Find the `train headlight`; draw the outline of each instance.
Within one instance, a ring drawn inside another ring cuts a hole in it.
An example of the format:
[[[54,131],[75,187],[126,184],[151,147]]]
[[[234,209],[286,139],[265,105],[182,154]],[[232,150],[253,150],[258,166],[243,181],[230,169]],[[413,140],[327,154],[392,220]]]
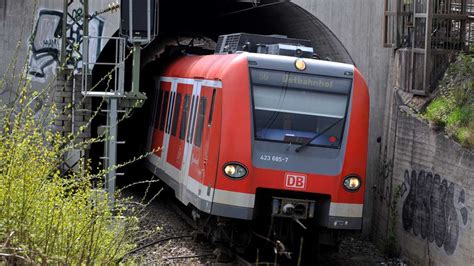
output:
[[[361,181],[359,177],[354,175],[351,175],[344,178],[343,184],[344,188],[350,192],[354,192],[358,190],[359,189],[361,185]]]
[[[301,59],[297,59],[295,62],[295,66],[298,70],[302,71],[306,69],[306,65],[305,61]]]
[[[228,177],[232,179],[239,179],[244,178],[247,174],[247,170],[245,166],[241,164],[233,162],[229,163],[227,163],[224,167],[224,174]]]

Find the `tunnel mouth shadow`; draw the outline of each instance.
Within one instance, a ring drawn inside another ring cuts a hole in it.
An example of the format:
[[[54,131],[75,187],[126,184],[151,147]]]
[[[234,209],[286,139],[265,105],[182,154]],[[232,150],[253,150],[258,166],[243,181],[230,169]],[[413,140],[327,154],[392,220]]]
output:
[[[283,35],[293,38],[310,40],[317,55],[321,59],[344,63],[353,64],[353,60],[341,42],[328,27],[308,11],[294,3],[288,2],[271,2],[257,7],[230,9],[217,1],[204,1],[200,4],[183,1],[162,0],[160,4],[160,33],[152,42],[144,46],[142,53],[141,76],[141,83],[140,90],[146,93],[148,97],[144,107],[133,111],[134,116],[120,123],[119,130],[119,140],[126,140],[126,145],[119,146],[119,162],[143,154],[147,136],[147,128],[153,118],[150,110],[153,104],[155,82],[154,78],[158,76],[164,68],[173,58],[163,56],[166,46],[172,45],[176,46],[188,44],[193,38],[205,40],[209,43],[205,48],[210,50],[206,53],[213,53],[213,49],[219,35],[242,32],[256,34],[270,35],[274,34]],[[114,43],[107,43],[97,61],[102,62],[109,62],[113,60],[115,48]],[[96,66],[92,73],[93,85],[111,70],[108,67]],[[131,89],[131,79],[132,61],[130,56],[126,62],[126,75],[124,87],[126,91]],[[100,144],[91,149],[91,155],[96,158],[100,157],[103,148]],[[94,137],[97,127],[105,122],[102,117],[93,123],[92,133]],[[189,4],[187,9],[183,9],[183,6]],[[118,32],[114,35],[118,37]],[[100,86],[97,90],[101,90]]]

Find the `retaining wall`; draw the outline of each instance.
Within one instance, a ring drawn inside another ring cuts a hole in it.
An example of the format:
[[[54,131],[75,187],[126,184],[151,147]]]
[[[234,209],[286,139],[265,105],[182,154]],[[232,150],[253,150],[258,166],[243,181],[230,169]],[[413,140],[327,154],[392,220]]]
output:
[[[381,166],[374,189],[375,221],[373,229],[375,241],[382,247],[388,243],[387,238],[391,229],[391,222],[395,224],[394,230],[402,257],[406,257],[411,264],[442,265],[474,265],[474,233],[472,227],[474,200],[474,154],[440,132],[433,131],[426,122],[416,117],[409,108],[403,105],[404,92],[396,90],[391,98],[386,130],[381,148]],[[394,212],[390,210],[395,203],[396,207]]]

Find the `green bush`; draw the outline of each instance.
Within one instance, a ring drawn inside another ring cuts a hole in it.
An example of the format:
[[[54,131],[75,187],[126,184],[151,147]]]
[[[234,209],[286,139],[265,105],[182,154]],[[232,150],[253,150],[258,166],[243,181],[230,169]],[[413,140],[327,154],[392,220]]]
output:
[[[446,122],[447,122],[447,118],[450,112],[450,105],[446,98],[445,97],[435,98],[427,108],[426,112],[426,116],[429,120],[433,122],[438,126],[445,126]]]
[[[115,264],[134,247],[138,233],[138,219],[126,199],[116,200],[113,207],[108,196],[100,187],[102,178],[108,170],[97,170],[95,174],[91,169],[89,161],[82,160],[80,169],[62,172],[61,167],[69,151],[98,142],[105,139],[92,139],[79,144],[76,139],[79,134],[64,136],[53,130],[53,123],[58,115],[64,114],[66,110],[57,110],[51,99],[52,84],[39,91],[34,90],[25,75],[26,70],[21,71],[21,75],[15,76],[14,61],[9,67],[4,77],[0,81],[0,96],[13,86],[18,95],[7,105],[0,106],[0,264],[56,264],[67,265],[90,264]],[[44,103],[40,112],[38,112],[38,102]],[[69,104],[66,109],[71,108]]]
[[[92,174],[88,166],[77,172],[60,173],[59,168],[67,151],[73,147],[71,136],[65,137],[51,130],[48,123],[44,126],[38,122],[31,104],[33,99],[38,94],[29,92],[28,85],[22,89],[14,107],[3,106],[0,136],[0,251],[3,255],[4,262],[16,264],[44,263],[73,264],[98,264],[113,263],[133,247],[133,235],[136,230],[137,218],[123,215],[124,209],[111,208],[107,196],[92,186],[92,181],[97,179],[96,175]],[[56,112],[53,105],[48,112]]]
[[[457,61],[450,65],[446,74],[441,84],[440,90],[441,94],[428,105],[424,117],[435,124],[436,126],[444,128],[447,134],[452,136],[463,145],[467,147],[474,147],[473,134],[474,125],[472,126],[474,119],[474,54],[458,54]]]

